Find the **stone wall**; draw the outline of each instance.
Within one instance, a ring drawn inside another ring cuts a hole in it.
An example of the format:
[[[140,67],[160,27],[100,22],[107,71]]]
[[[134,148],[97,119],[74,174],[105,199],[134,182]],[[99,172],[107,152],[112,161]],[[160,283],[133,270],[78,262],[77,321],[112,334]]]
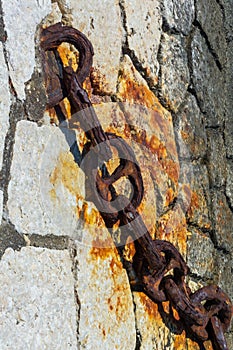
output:
[[[80,130],[68,135],[64,124],[59,126],[53,109],[46,109],[46,98],[39,45],[40,28],[60,21],[79,29],[91,40],[95,51],[92,74],[85,84],[98,116],[105,130],[117,133],[133,146],[142,172],[145,190],[144,198],[139,210],[152,236],[172,242],[186,259],[191,270],[189,281],[191,289],[215,282],[233,299],[232,277],[233,215],[233,151],[232,84],[233,76],[232,5],[230,0],[144,0],[112,0],[87,2],[82,0],[0,0],[0,219],[0,349],[128,349],[132,350],[199,349],[198,345],[165,319],[168,305],[164,305],[164,313],[141,292],[131,292],[127,275],[111,237],[94,205],[85,199],[84,175],[69,150],[77,138],[79,145],[85,141]],[[77,56],[72,47],[63,46],[60,51],[64,61],[72,60]],[[232,328],[227,335],[229,348],[233,347]],[[130,243],[126,251],[130,259],[134,247]],[[69,109],[64,102],[63,107],[69,118]],[[119,184],[119,189],[127,188],[127,184]],[[207,341],[205,349],[213,349]]]

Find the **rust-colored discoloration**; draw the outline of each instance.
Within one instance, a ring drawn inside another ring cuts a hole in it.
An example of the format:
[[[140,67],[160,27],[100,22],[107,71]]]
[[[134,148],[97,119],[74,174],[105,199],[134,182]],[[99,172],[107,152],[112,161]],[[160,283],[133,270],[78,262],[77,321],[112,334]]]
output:
[[[74,161],[72,154],[69,152],[62,152],[59,157],[57,164],[50,176],[50,183],[54,186],[50,191],[50,196],[53,201],[57,200],[56,190],[57,186],[61,184],[73,195],[75,196],[77,205],[76,210],[77,218],[81,218],[84,220],[85,226],[91,226],[97,228],[106,228],[102,217],[97,209],[96,209],[85,201],[85,193],[83,192],[84,186],[84,175],[78,166]],[[109,241],[104,243],[109,247]],[[103,243],[100,243],[100,246],[103,246]]]
[[[174,349],[178,350],[182,350],[186,348],[186,334],[184,330],[182,333],[175,336],[174,339],[174,344],[173,342]]]
[[[174,200],[176,193],[175,193],[173,188],[169,187],[167,190],[166,197],[165,206],[169,206],[172,201]]]
[[[188,231],[187,230],[187,224],[186,219],[180,207],[175,210],[171,210],[158,219],[158,223],[157,232],[156,234],[157,238],[167,240],[172,243],[177,247],[178,247],[181,254],[185,255],[186,253],[187,243],[186,245]]]
[[[157,322],[161,324],[163,323],[161,316],[158,309],[158,305],[154,303],[151,299],[144,294],[143,293],[139,293],[140,301],[144,307],[145,309],[146,314],[151,318]]]
[[[58,182],[61,182],[69,191],[71,193],[76,196],[80,197],[80,171],[77,164],[74,161],[72,154],[69,152],[62,152],[59,157],[57,166],[54,169],[50,176],[50,181],[55,187]]]

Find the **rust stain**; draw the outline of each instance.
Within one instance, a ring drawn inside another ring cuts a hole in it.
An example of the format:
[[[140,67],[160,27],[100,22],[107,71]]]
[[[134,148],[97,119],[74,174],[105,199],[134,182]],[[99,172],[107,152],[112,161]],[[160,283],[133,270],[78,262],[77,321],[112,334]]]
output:
[[[85,201],[84,197],[80,194],[84,190],[80,187],[84,185],[83,181],[84,181],[82,172],[78,166],[75,162],[71,153],[69,152],[62,152],[59,156],[57,164],[50,176],[50,183],[54,186],[50,191],[50,196],[53,202],[57,200],[56,190],[57,186],[61,184],[73,195],[75,196],[77,205],[76,210],[77,218],[83,217],[85,225],[89,225],[100,228],[101,227],[105,228],[105,224],[99,211]],[[110,243],[105,242],[106,245]],[[103,246],[103,243],[99,245]]]
[[[175,336],[174,343],[173,342],[174,349],[179,350],[184,350],[182,349],[186,348],[186,334],[184,330],[182,333]]]
[[[169,206],[170,202],[171,204],[174,199],[176,194],[172,188],[170,186],[167,190],[166,197],[165,206]]]
[[[187,224],[185,216],[183,215],[182,214],[180,208],[175,211],[171,210],[167,213],[162,216],[158,221],[158,228],[156,234],[157,238],[166,240],[170,242],[176,246],[179,250],[182,255],[186,254],[187,240],[188,231],[187,230]]]
[[[188,214],[191,218],[193,215],[195,210],[199,208],[200,206],[199,200],[199,196],[196,192],[192,191],[191,192],[191,196],[190,205],[188,209]]]
[[[184,141],[188,140],[190,136],[191,135],[186,132],[182,131],[181,130],[181,135]]]
[[[117,262],[116,253],[116,249],[111,238],[109,237],[105,239],[101,239],[98,237],[92,241],[92,247],[89,252],[90,256],[95,259],[99,258],[103,260],[105,259],[109,259],[110,257],[110,261],[109,265],[113,270],[115,266],[122,266],[120,262]]]
[[[140,302],[141,302],[144,308],[147,315],[154,320],[156,319],[156,321],[160,321],[161,324],[162,322],[162,320],[160,314],[158,310],[158,305],[155,303],[148,297],[144,294],[140,292],[141,293],[138,293],[140,298]]]
[[[57,50],[59,53],[61,59],[64,66],[72,66],[73,70],[76,71],[78,67],[79,55],[78,51],[75,48],[71,49],[72,46],[71,45],[66,43],[62,43],[57,49]]]
[[[159,103],[157,98],[149,88],[149,87],[129,78],[127,74],[129,73],[124,70],[120,70],[119,80],[121,85],[120,86],[120,95],[123,100],[128,102],[140,104],[145,106],[148,108],[155,109],[162,112],[163,111],[163,107]],[[131,67],[131,75],[134,75],[135,71],[133,67]]]
[[[60,153],[57,166],[54,169],[50,176],[50,182],[55,186],[60,182],[68,189],[70,193],[74,194],[77,197],[80,191],[79,184],[78,178],[79,180],[79,170],[78,166],[74,161],[72,154],[69,152],[63,152],[61,153]]]

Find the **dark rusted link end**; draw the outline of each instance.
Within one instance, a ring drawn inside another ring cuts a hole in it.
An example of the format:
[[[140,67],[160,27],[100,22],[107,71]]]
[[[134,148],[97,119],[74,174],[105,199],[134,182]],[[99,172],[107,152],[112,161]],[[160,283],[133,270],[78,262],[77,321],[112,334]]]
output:
[[[163,280],[163,284],[165,289],[165,293],[172,304],[181,316],[183,318],[187,321],[190,325],[195,324],[204,328],[205,328],[207,324],[209,319],[207,314],[205,310],[202,305],[193,305],[191,301],[188,296],[183,293],[177,286],[175,282],[172,277],[166,276]]]
[[[78,69],[76,73],[77,78],[80,84],[84,83],[83,82],[90,73],[90,69],[92,65],[92,58],[94,54],[93,46],[92,45],[85,35],[76,29],[68,26],[63,26],[61,22],[56,24],[42,30],[41,37],[41,46],[44,51],[55,49],[61,44],[65,42],[72,44],[79,52],[79,62]]]
[[[197,291],[190,296],[192,303],[197,304],[203,303],[205,300],[206,302],[204,305],[208,313],[209,317],[213,316],[218,315],[218,317],[221,322],[224,333],[229,328],[232,316],[233,310],[232,304],[230,299],[226,293],[222,289],[216,285],[210,285],[202,288]]]
[[[211,340],[213,347],[214,350],[229,350],[227,344],[224,334],[223,328],[221,322],[218,318],[217,316],[212,316],[214,317],[211,317],[208,327],[209,339]]]
[[[188,295],[184,281],[184,277],[188,274],[189,270],[187,266],[182,257],[175,247],[170,243],[166,241],[161,240],[153,241],[154,248],[161,254],[162,252],[164,255],[165,262],[163,265],[163,269],[156,271],[152,275],[148,273],[147,266],[143,265],[142,279],[144,284],[145,292],[156,302],[161,302],[167,300],[166,294],[164,292],[162,288],[163,283],[162,282],[167,272],[173,269],[176,283],[181,291],[187,295]]]

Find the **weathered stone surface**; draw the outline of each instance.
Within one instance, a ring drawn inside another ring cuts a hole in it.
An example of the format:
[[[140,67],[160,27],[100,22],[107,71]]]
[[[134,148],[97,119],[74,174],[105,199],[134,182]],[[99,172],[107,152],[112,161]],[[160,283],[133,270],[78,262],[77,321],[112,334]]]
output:
[[[164,0],[162,5],[163,11],[163,28],[166,32],[168,30],[172,32],[177,32],[182,33],[186,35],[189,33],[194,17],[194,0],[174,0],[172,1],[168,0]]]
[[[220,130],[210,129],[208,131],[207,129],[208,147],[207,155],[208,159],[208,167],[210,182],[210,186],[213,187],[220,187],[224,185],[226,181],[226,162],[224,161],[226,158],[226,153],[224,145],[224,140]]]
[[[210,238],[199,231],[195,229],[190,229],[190,235],[188,235],[187,246],[187,263],[192,273],[196,274],[198,276],[206,278],[210,278],[213,276],[213,272],[215,260],[214,261],[215,255],[215,251],[213,243]]]
[[[92,230],[83,231],[89,244],[77,243],[77,258],[78,262],[77,269],[77,292],[81,306],[80,310],[79,335],[80,349],[87,349],[100,348],[106,350],[110,349],[129,350],[135,349],[136,338],[135,321],[132,298],[127,276],[125,271],[122,267],[119,256],[109,236],[105,235],[96,240],[95,228],[93,226]]]
[[[34,39],[37,26],[41,21],[51,10],[51,1],[47,0],[42,0],[38,1],[34,0],[29,0],[26,2],[23,0],[3,0],[2,4],[4,15],[4,19],[5,29],[7,34],[6,47],[8,59],[9,70],[13,85],[20,99],[24,99],[25,95],[24,86],[25,82],[29,80],[33,72],[33,69],[35,65],[35,44]],[[17,31],[15,29],[17,25]],[[25,18],[27,18],[26,23]]]
[[[159,64],[157,58],[161,35],[161,30],[162,20],[160,12],[160,5],[158,0],[148,0],[142,1],[125,0],[120,2],[125,18],[125,26],[127,38],[127,42],[129,49],[133,51],[133,53],[145,71],[145,75],[149,80],[152,86],[157,83],[158,79]]]
[[[233,20],[233,14],[232,1],[230,0],[220,0],[219,3],[221,7],[222,12],[224,15],[224,24],[226,33],[226,37],[228,42],[232,41],[233,37],[233,23],[232,18]]]
[[[159,85],[161,97],[167,106],[174,111],[177,111],[180,105],[183,101],[186,94],[189,83],[189,71],[188,67],[187,54],[185,51],[183,38],[180,36],[170,36],[164,33],[162,38],[160,52],[160,78]]]
[[[179,177],[181,176],[175,140],[171,114],[161,105],[158,99],[150,90],[145,81],[133,66],[131,61],[128,56],[125,56],[120,69],[117,97],[123,102],[125,117],[131,131],[131,136],[134,142],[133,146],[136,156],[141,168],[148,170],[153,181],[153,188],[156,199],[156,205],[157,217],[163,213],[171,203],[176,195],[179,187]],[[149,177],[145,177],[145,184]],[[149,192],[152,192],[149,185]]]
[[[222,11],[220,6],[216,4],[216,0],[198,0],[196,3],[196,17],[201,26],[208,38],[208,40],[213,51],[222,66],[226,63],[226,52],[227,46],[225,34],[224,29],[224,19]]]
[[[203,164],[197,163],[189,163],[192,168],[192,178],[190,179],[191,193],[190,203],[187,212],[187,217],[189,224],[202,228],[207,229],[211,229],[212,227],[210,216],[211,216],[210,211],[210,203],[211,203],[209,191],[209,178],[207,168]]]
[[[225,126],[224,136],[225,139],[227,156],[233,158],[233,124],[232,120],[233,100],[232,88],[233,74],[233,40],[232,41],[228,43],[228,49],[227,53],[228,57],[228,63],[225,75],[226,75],[226,93],[227,99],[226,103],[227,115]],[[232,17],[233,19],[233,14]]]
[[[224,96],[225,92],[224,87],[224,77],[221,73],[207,47],[205,40],[198,29],[195,34],[191,45],[192,51],[192,79],[198,100],[200,106],[202,111],[206,113],[205,122],[206,126],[214,126],[221,125],[224,117],[224,110],[225,100]]]
[[[8,73],[3,51],[3,46],[1,42],[0,45],[0,68],[1,66],[0,75],[0,170],[2,166],[5,137],[9,126],[10,99],[10,95],[8,85]]]
[[[26,233],[42,234],[43,235],[52,233],[57,235],[72,234],[76,221],[76,197],[64,185],[62,181],[69,181],[63,172],[60,178],[54,179],[58,171],[56,169],[62,161],[66,163],[68,173],[71,178],[72,165],[68,165],[74,163],[73,171],[75,174],[75,164],[72,156],[69,152],[69,146],[63,134],[57,127],[47,126],[38,127],[36,123],[25,121],[20,121],[17,125],[14,152],[11,169],[11,179],[9,184],[8,197],[9,218],[19,232]],[[77,176],[76,183],[80,179]]]
[[[233,248],[233,241],[232,237],[233,227],[233,214],[228,205],[225,195],[219,191],[213,191],[212,194],[212,212],[213,218],[212,218],[214,225],[214,231],[213,235],[214,243],[219,247],[224,249],[229,252],[231,252]]]
[[[233,207],[233,160],[228,160],[227,163],[227,173],[226,190],[226,194],[229,200],[232,209]]]
[[[121,52],[122,39],[123,35],[121,23],[120,9],[118,4],[114,0],[108,1],[104,1],[98,0],[93,2],[70,0],[69,2],[73,17],[73,26],[84,33],[93,44],[95,54],[93,64],[95,72],[95,78],[101,86],[101,94],[106,94],[114,93],[116,89],[116,85]]]
[[[232,276],[233,263],[232,256],[232,251],[228,254],[224,253],[225,252],[218,251],[216,255],[215,262],[215,266],[214,271],[215,275],[216,283],[218,283],[221,288],[228,294],[232,301],[233,299]]]
[[[0,263],[0,286],[1,311],[0,318],[0,345],[1,349],[12,349],[16,347],[19,349],[42,349],[46,348],[63,349],[77,349],[76,326],[76,311],[74,291],[74,282],[73,275],[71,271],[72,263],[68,251],[58,251],[39,248],[25,247],[19,252],[15,252],[11,249],[7,249]]]
[[[2,221],[3,207],[3,193],[0,189],[0,226]]]
[[[175,122],[175,128],[177,137],[179,144],[179,156],[190,160],[204,157],[206,151],[207,143],[207,139],[204,125],[203,121],[203,117],[197,105],[196,100],[193,95],[189,95],[186,101],[181,110],[178,114],[178,116]]]

